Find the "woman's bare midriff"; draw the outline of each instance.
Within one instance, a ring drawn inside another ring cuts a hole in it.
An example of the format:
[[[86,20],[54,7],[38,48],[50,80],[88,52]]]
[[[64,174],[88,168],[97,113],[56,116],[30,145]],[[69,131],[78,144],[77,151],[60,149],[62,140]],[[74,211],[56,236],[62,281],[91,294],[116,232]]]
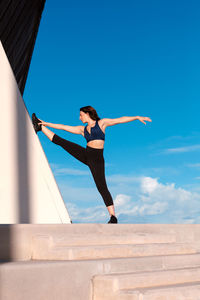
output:
[[[93,141],[89,141],[87,144],[87,146],[98,149],[103,149],[104,147],[104,141],[102,140],[91,140]]]

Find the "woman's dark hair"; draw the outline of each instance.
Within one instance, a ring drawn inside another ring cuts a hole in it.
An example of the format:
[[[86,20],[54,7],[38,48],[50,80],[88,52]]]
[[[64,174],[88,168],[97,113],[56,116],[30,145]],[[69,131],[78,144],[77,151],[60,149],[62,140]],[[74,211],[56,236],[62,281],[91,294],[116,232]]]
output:
[[[85,113],[89,113],[90,118],[94,120],[98,120],[96,121],[100,120],[100,119],[96,111],[93,107],[89,106],[84,106],[86,107],[82,107],[81,106],[80,111],[83,111]]]

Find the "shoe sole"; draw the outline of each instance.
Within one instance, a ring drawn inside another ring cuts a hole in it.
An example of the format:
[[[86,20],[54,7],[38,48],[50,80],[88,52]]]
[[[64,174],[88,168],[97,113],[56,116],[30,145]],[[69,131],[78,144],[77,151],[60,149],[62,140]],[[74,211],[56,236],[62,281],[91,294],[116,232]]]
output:
[[[32,115],[32,122],[36,133],[42,129],[39,127],[41,125],[38,125],[38,122],[39,120],[36,116],[34,112]]]

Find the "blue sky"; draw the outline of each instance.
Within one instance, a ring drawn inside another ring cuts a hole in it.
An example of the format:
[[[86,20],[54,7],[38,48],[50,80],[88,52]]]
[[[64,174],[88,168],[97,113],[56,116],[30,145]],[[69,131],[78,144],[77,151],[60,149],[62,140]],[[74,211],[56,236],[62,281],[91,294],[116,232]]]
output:
[[[200,71],[200,28],[199,13],[200,5],[198,1],[150,1],[146,0],[140,1],[68,1],[62,0],[58,1],[48,0],[43,13],[23,98],[30,115],[35,112],[38,117],[47,122],[71,125],[83,125],[79,119],[79,110],[82,106],[93,105],[101,118],[116,118],[122,116],[149,116],[153,122],[145,125],[138,121],[107,127],[104,154],[106,164],[106,173],[107,183],[116,205],[116,213],[121,223],[200,223],[200,133],[199,129],[200,93],[199,85]],[[50,142],[44,134],[39,131],[38,135],[59,187],[73,222],[86,223],[96,222],[107,223],[108,214],[101,197],[96,188],[88,168],[77,161],[60,147]],[[86,147],[86,140],[81,136],[49,128],[62,137]]]

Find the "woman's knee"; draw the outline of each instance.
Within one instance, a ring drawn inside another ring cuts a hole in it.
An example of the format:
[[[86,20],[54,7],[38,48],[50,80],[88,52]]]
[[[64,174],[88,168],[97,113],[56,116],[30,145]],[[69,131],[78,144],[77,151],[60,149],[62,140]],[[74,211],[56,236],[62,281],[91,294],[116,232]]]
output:
[[[96,185],[98,190],[101,194],[109,192],[108,189],[108,188],[106,184],[107,183],[98,183],[97,181]]]
[[[52,140],[52,142],[58,145],[61,145],[63,140],[61,137],[56,134],[54,134]]]
[[[100,186],[102,185],[98,186],[97,187],[97,188],[103,199],[106,206],[114,205],[113,204],[113,200],[111,194],[108,189],[106,185],[106,188],[105,185]]]
[[[52,142],[55,143],[55,138],[56,140],[55,135],[57,134],[54,134],[52,138]]]

